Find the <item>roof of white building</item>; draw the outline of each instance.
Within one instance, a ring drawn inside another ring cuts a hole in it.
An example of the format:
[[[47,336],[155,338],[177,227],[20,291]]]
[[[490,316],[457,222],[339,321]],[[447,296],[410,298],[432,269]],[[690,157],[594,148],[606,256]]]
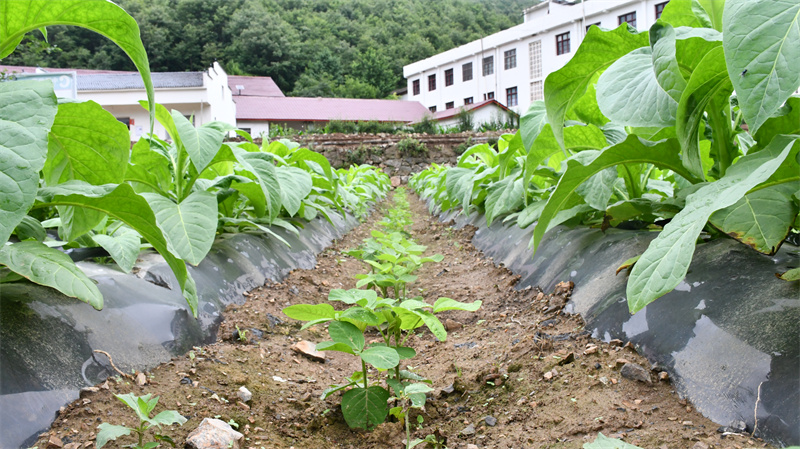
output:
[[[273,97],[284,97],[284,94],[271,77],[251,76],[238,76],[228,75],[228,85],[234,96],[250,96]]]
[[[432,118],[438,121],[450,118],[455,116],[463,110],[472,111],[492,105],[508,112],[512,112],[508,108],[494,99],[490,100],[486,100],[463,106],[459,108],[454,108],[438,111],[432,115]]]
[[[248,97],[242,96],[234,98],[237,104],[237,118],[241,120],[274,121],[328,121],[333,120],[354,121],[414,122],[430,112],[421,103],[414,101],[336,98],[274,97]]]

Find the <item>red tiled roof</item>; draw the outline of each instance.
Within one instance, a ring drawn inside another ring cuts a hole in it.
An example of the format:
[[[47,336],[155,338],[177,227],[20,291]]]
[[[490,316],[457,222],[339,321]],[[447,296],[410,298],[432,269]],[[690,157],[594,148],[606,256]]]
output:
[[[421,103],[413,101],[364,99],[284,97],[249,97],[241,96],[235,98],[237,106],[237,120],[296,121],[327,121],[331,120],[354,121],[412,122],[422,118],[429,111]]]
[[[506,111],[510,110],[505,106],[494,99],[490,100],[486,100],[468,105],[463,106],[459,108],[455,108],[438,111],[432,114],[432,119],[439,121],[456,116],[463,108],[469,111],[476,110],[489,105],[493,104],[501,108]]]
[[[271,77],[249,76],[236,76],[228,75],[228,85],[235,97],[242,96],[271,97],[284,97],[284,94]],[[241,92],[236,88],[237,85],[244,86]]]

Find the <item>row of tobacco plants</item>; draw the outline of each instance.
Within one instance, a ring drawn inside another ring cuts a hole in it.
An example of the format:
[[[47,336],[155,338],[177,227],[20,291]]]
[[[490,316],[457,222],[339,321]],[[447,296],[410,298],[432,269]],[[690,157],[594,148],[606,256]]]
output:
[[[408,413],[410,408],[422,408],[426,400],[426,394],[433,391],[428,380],[416,373],[401,368],[401,362],[413,358],[416,354],[415,349],[404,345],[417,328],[426,326],[439,341],[446,341],[446,329],[435,314],[450,310],[476,311],[483,302],[462,303],[449,298],[439,298],[431,305],[420,296],[410,296],[408,286],[417,280],[416,272],[424,263],[438,263],[444,259],[441,255],[423,256],[426,247],[411,240],[405,231],[412,223],[408,203],[403,189],[398,189],[394,197],[395,205],[380,223],[384,231],[375,230],[358,248],[345,252],[370,266],[370,273],[356,275],[358,288],[349,290],[335,289],[330,292],[328,301],[343,303],[349,307],[338,311],[329,303],[292,305],[282,310],[288,317],[307,322],[302,329],[325,323],[331,340],[316,344],[316,350],[345,352],[361,359],[361,368],[346,379],[344,383],[330,387],[323,393],[322,400],[339,391],[344,391],[341,408],[345,419],[350,427],[369,429],[385,421],[389,414],[405,422],[407,449],[433,438],[411,440]],[[378,342],[368,343],[365,337],[366,332],[381,336]],[[370,379],[370,366],[381,374]]]
[[[662,230],[645,252],[635,259],[626,288],[629,307],[632,314],[671,290],[685,277],[699,238],[729,236],[764,254],[774,254],[789,234],[797,234],[800,187],[800,97],[793,95],[800,83],[800,2],[779,2],[670,0],[659,20],[647,32],[638,32],[625,24],[611,31],[592,26],[571,61],[545,79],[545,101],[536,101],[522,118],[519,132],[501,137],[497,150],[482,144],[468,149],[453,168],[434,166],[413,178],[412,187],[446,211],[454,208],[485,213],[488,225],[499,219],[525,227],[535,224],[531,245],[535,251],[547,230],[563,222],[603,227],[646,228]],[[798,280],[798,268],[779,275],[786,280]]]
[[[58,101],[50,81],[17,81],[0,83],[0,231],[0,282],[13,282],[25,279],[57,289],[101,309],[104,299],[96,286],[61,249],[102,247],[123,271],[130,272],[142,248],[153,248],[161,254],[172,269],[194,316],[197,312],[197,292],[185,263],[197,265],[204,259],[218,233],[252,230],[283,240],[269,228],[277,226],[296,233],[307,220],[351,212],[361,217],[369,204],[382,197],[388,189],[388,176],[368,166],[334,170],[325,157],[289,141],[268,142],[259,147],[246,132],[235,131],[247,140],[238,144],[224,142],[234,126],[215,121],[196,128],[179,111],[170,111],[155,103],[147,59],[135,21],[116,4],[103,0],[27,1],[3,2],[0,17],[0,59],[10,54],[27,32],[58,24],[80,25],[104,35],[122,47],[140,70],[149,98],[141,104],[151,112],[151,128],[157,119],[170,135],[170,143],[150,134],[131,147],[129,129],[95,102]]]

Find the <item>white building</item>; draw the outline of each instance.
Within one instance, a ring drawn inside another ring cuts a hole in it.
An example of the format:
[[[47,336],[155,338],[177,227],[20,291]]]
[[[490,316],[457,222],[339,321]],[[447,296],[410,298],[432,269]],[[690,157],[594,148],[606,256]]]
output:
[[[156,102],[164,106],[168,110],[178,110],[188,118],[192,117],[196,126],[215,121],[236,123],[236,109],[231,89],[228,85],[228,76],[218,63],[214,62],[207,70],[200,72],[168,72],[152,73]],[[127,124],[131,132],[131,140],[136,141],[143,135],[149,132],[149,113],[138,102],[147,100],[143,82],[139,72],[129,72],[97,70],[40,68],[13,66],[0,66],[0,71],[13,75],[40,74],[56,74],[64,72],[76,73],[76,98],[81,101],[93,100],[122,122]],[[166,130],[156,121],[154,132],[158,137],[167,138]]]
[[[543,99],[543,84],[548,74],[564,66],[576,51],[590,26],[594,25],[610,29],[626,22],[640,30],[647,30],[660,15],[668,1],[660,0],[546,0],[523,11],[524,23],[403,67],[407,82],[409,100],[420,102],[434,112],[456,108],[494,98],[517,113],[524,113],[533,101]]]

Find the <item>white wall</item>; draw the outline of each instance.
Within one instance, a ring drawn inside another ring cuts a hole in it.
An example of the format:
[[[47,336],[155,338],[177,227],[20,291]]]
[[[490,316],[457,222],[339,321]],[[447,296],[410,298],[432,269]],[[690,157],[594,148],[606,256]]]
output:
[[[563,67],[575,53],[585,35],[585,26],[600,21],[603,28],[617,28],[619,15],[635,11],[638,29],[646,31],[655,20],[655,5],[666,0],[588,0],[574,5],[566,5],[548,2],[526,10],[524,23],[403,67],[411,101],[419,101],[427,107],[436,106],[438,111],[444,110],[446,103],[453,101],[456,108],[463,106],[465,98],[472,97],[474,102],[482,101],[485,93],[494,92],[496,100],[507,106],[506,88],[517,87],[518,105],[508,107],[518,113],[525,113],[531,102],[531,82],[537,82],[542,86],[546,75]],[[538,41],[541,53],[541,77],[531,75],[529,44]],[[570,52],[562,55],[556,55],[556,35],[570,32]],[[517,66],[507,71],[504,66],[504,52],[510,49],[516,49]],[[494,74],[482,76],[482,59],[487,56],[494,56]],[[473,62],[473,80],[462,82],[461,70],[463,63]],[[445,70],[454,68],[454,85],[445,87]],[[436,75],[436,90],[428,91],[428,77],[431,73]],[[413,95],[413,80],[420,80],[420,94]]]
[[[195,127],[214,121],[220,121],[236,125],[236,107],[227,83],[227,75],[217,62],[203,74],[203,86],[187,88],[160,88],[155,90],[155,101],[169,110],[179,110],[185,117],[193,116]],[[78,100],[91,100],[97,102],[117,118],[132,118],[135,122],[130,128],[132,141],[137,141],[143,135],[149,132],[149,115],[139,102],[147,99],[145,90],[100,90],[96,91],[84,90],[78,91]],[[168,136],[163,126],[156,122],[153,133],[165,140]]]
[[[241,129],[246,128],[250,130],[249,132],[252,137],[255,138],[261,137],[261,134],[269,135],[269,122],[260,120],[259,121],[251,120],[241,120],[237,122],[236,126]]]
[[[500,121],[505,122],[509,121],[509,116],[507,112],[496,105],[491,104],[471,111],[473,122],[476,129],[480,127],[480,124]],[[445,119],[439,120],[438,124],[445,128],[456,127],[458,124],[458,116],[454,116]]]

